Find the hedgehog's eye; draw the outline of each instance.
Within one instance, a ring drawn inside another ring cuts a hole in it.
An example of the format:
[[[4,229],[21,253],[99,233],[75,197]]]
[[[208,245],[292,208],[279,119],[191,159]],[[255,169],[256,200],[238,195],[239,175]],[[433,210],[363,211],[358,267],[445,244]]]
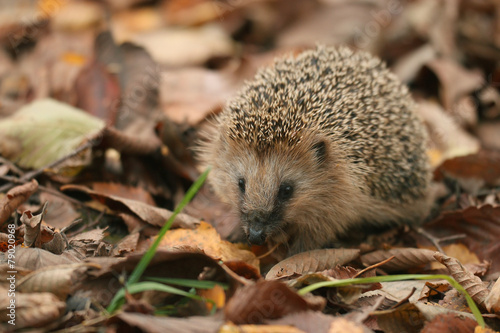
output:
[[[289,199],[293,194],[293,186],[292,186],[289,184],[282,184],[279,189],[278,194],[278,198],[283,201]]]
[[[241,192],[241,193],[245,193],[245,180],[242,178],[241,177],[238,181],[238,185]]]

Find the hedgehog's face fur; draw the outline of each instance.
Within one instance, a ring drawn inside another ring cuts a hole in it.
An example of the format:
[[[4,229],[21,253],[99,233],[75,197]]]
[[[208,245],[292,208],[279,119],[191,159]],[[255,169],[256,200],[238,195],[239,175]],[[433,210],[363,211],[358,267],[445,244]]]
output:
[[[296,224],[306,220],[303,216],[319,213],[316,208],[313,214],[310,209],[317,206],[323,200],[325,205],[332,204],[326,199],[332,196],[327,193],[321,193],[326,189],[333,188],[335,180],[329,173],[334,157],[329,155],[329,139],[320,135],[304,136],[296,144],[281,143],[271,149],[258,149],[254,146],[250,146],[240,140],[233,140],[219,133],[219,143],[211,147],[219,147],[214,153],[212,160],[214,168],[211,175],[211,182],[219,196],[229,203],[240,216],[241,223],[250,243],[260,245],[267,241],[271,243],[288,243],[296,228]]]

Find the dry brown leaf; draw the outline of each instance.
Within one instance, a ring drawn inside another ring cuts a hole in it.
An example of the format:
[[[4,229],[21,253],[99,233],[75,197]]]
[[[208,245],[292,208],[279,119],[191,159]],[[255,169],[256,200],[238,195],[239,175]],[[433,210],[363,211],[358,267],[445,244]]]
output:
[[[51,226],[59,230],[69,225],[81,216],[81,213],[76,210],[73,203],[66,199],[56,195],[43,191],[41,191],[40,196],[40,202],[49,202],[48,207],[44,219]]]
[[[477,325],[476,321],[466,317],[461,316],[457,314],[451,313],[436,316],[428,324],[427,322],[421,332],[424,333],[468,333],[472,332]]]
[[[192,65],[200,65],[212,57],[216,57],[231,56],[234,51],[234,46],[232,41],[227,34],[220,26],[214,25],[208,25],[199,27],[179,29],[171,28],[167,28],[159,29],[155,31],[138,34],[132,38],[131,42],[141,46],[149,52],[154,60],[160,64],[170,67],[180,67]]]
[[[433,256],[435,252],[427,249],[405,248],[398,248],[396,249],[375,251],[361,256],[361,260],[365,266],[370,266],[393,256],[396,258],[381,266],[381,268],[388,272],[401,271],[411,268],[415,268],[435,261]]]
[[[486,149],[496,150],[500,150],[500,121],[491,121],[489,122],[483,122],[478,125],[477,130],[477,135],[481,142],[483,147]]]
[[[69,242],[76,241],[97,242],[98,242],[102,241],[105,236],[105,231],[109,228],[107,227],[103,229],[95,229],[77,234],[69,239]]]
[[[122,256],[128,253],[130,253],[136,251],[140,236],[140,232],[133,232],[121,239],[112,250],[112,256]]]
[[[500,268],[500,262],[499,258],[500,252],[500,242],[497,241],[500,239],[500,206],[485,205],[478,207],[472,206],[462,210],[444,213],[425,227],[426,231],[437,237],[446,237],[451,235],[466,234],[465,238],[459,241],[465,244],[469,250],[477,255],[482,261],[486,260],[491,262],[491,271],[496,273]]]
[[[484,81],[483,75],[478,71],[467,70],[458,63],[451,59],[443,58],[437,58],[439,59],[434,59],[427,63],[427,67],[435,73],[441,86],[440,95],[443,105],[446,110],[452,111],[454,107],[460,98],[477,90],[483,85]]]
[[[259,266],[259,261],[252,252],[238,248],[236,245],[226,241],[221,240],[220,236],[214,228],[209,224],[202,221],[198,227],[194,230],[186,229],[177,229],[168,231],[160,243],[160,247],[166,249],[174,250],[177,248],[191,248],[195,250],[202,251],[209,256],[217,260],[228,261],[233,261],[238,260],[246,262],[251,265],[258,268]]]
[[[486,298],[485,303],[486,308],[490,313],[494,313],[499,314],[500,312],[500,278],[498,278],[495,283],[491,289],[489,294]]]
[[[319,312],[311,311],[310,310],[297,313],[290,314],[280,319],[266,321],[266,324],[279,325],[290,325],[305,332],[318,333],[341,333],[345,332],[356,333],[364,333],[371,332],[361,325],[361,323],[357,323],[345,317],[336,317]],[[265,327],[267,326],[260,326]]]
[[[273,319],[280,318],[288,314],[298,312],[305,311],[309,309],[319,310],[323,307],[317,308],[318,305],[312,305],[304,298],[300,296],[293,290],[283,283],[278,281],[270,281],[260,280],[254,284],[245,286],[237,290],[233,297],[229,301],[224,310],[226,319],[236,324],[258,324],[263,322],[267,319]]]
[[[65,300],[67,296],[82,278],[82,274],[87,270],[88,266],[87,264],[72,264],[70,265],[65,265],[53,266],[39,269],[19,280],[16,286],[18,291],[26,293],[39,292],[49,292],[55,295],[61,300]]]
[[[121,211],[128,213],[132,212],[142,219],[143,221],[155,226],[160,227],[168,220],[172,214],[172,212],[168,210],[148,205],[138,201],[128,199],[113,195],[106,195],[97,192],[84,186],[76,185],[66,185],[61,188],[61,190],[70,190],[81,191],[88,194],[96,200],[105,204],[111,209]],[[199,224],[199,220],[182,213],[177,215],[172,227],[192,228]]]
[[[451,276],[461,285],[462,285],[476,303],[483,309],[485,309],[485,300],[489,293],[488,289],[484,285],[480,278],[474,275],[467,270],[459,261],[454,258],[449,257],[441,253],[437,252],[433,255],[437,260],[447,267],[449,271]]]
[[[295,327],[287,325],[235,325],[229,322],[220,328],[219,333],[231,333],[235,332],[254,333],[306,333],[306,331],[301,330]]]
[[[198,331],[205,332],[218,332],[220,327],[223,325],[223,321],[215,316],[208,316],[204,317],[194,316],[186,318],[178,318],[158,316],[149,315],[138,313],[122,312],[116,315],[117,322],[117,332],[123,332],[138,329],[142,332],[150,333],[169,332],[194,332]]]
[[[320,271],[336,267],[338,265],[344,265],[355,259],[359,256],[359,250],[351,249],[321,249],[300,253],[290,257],[278,263],[270,269],[265,278],[267,280],[273,280],[288,277],[297,274],[302,274]]]
[[[8,191],[7,195],[0,200],[0,225],[2,225],[18,207],[30,197],[38,188],[38,184],[36,180],[32,180],[32,181],[23,185],[17,186]]]
[[[42,248],[50,252],[58,255],[62,254],[65,249],[67,244],[66,241],[59,231],[53,234],[53,239],[46,243],[42,244]]]
[[[49,266],[70,264],[80,262],[81,258],[80,259],[71,254],[71,252],[65,252],[61,255],[57,255],[45,250],[37,248],[32,248],[16,247],[16,264],[27,269],[34,270]]]
[[[73,32],[97,29],[104,21],[105,15],[103,6],[97,3],[87,2],[65,2],[65,6],[58,10],[52,18],[52,22],[51,27],[55,30],[69,32]]]
[[[451,158],[475,153],[479,151],[480,145],[478,140],[458,125],[457,121],[450,116],[441,106],[436,103],[425,100],[420,100],[416,111],[420,115],[427,125],[432,148],[437,150],[438,156],[430,161],[436,166],[440,164],[443,160]]]
[[[396,332],[419,333],[423,326],[425,321],[425,319],[417,307],[411,303],[407,303],[395,309],[374,312],[374,314],[377,318],[378,324],[383,331],[388,332]]]
[[[442,180],[444,176],[457,179],[464,188],[468,190],[466,180],[474,179],[481,181],[480,185],[493,186],[500,186],[500,152],[492,151],[485,151],[483,150],[475,154],[457,157],[445,161],[435,170],[435,176],[436,180]]]
[[[227,98],[238,88],[241,83],[234,78],[234,73],[221,72],[200,68],[185,68],[187,69],[172,70],[163,72],[160,89],[160,101],[162,109],[167,116],[173,121],[179,123],[186,123],[192,125],[198,124],[210,114],[221,108]]]
[[[2,317],[2,321],[16,318],[15,319],[15,329],[28,328],[43,327],[48,324],[55,321],[63,315],[67,304],[51,293],[33,293],[25,294],[20,292],[16,292],[15,303],[15,318],[9,318],[8,314],[7,316],[10,297],[0,297],[0,316]],[[0,293],[3,295],[7,295],[7,290],[0,289]]]
[[[23,212],[20,220],[23,224],[25,228],[24,240],[24,244],[29,247],[35,247],[40,248],[43,242],[41,238],[42,238],[42,220],[45,214],[47,203],[43,206],[41,213],[34,215],[28,210]]]
[[[462,243],[455,243],[457,244],[452,244],[442,247],[445,254],[458,260],[464,265],[471,264],[475,264],[479,265],[481,261],[479,259],[475,253],[474,253]]]

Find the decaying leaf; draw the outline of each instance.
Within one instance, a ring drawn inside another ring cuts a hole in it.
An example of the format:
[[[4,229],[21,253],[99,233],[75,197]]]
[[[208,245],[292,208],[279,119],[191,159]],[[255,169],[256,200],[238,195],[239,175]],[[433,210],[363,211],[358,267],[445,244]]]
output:
[[[370,331],[361,324],[348,319],[344,317],[336,317],[327,315],[320,312],[308,310],[302,312],[289,314],[279,319],[266,321],[266,324],[271,325],[289,325],[298,329],[302,332],[310,332],[339,333],[343,332],[356,333],[367,333]],[[264,328],[268,325],[260,327]]]
[[[486,288],[480,278],[474,275],[467,270],[459,261],[455,259],[438,252],[433,255],[437,260],[447,267],[450,272],[450,275],[459,283],[460,283],[478,305],[480,307],[484,309],[486,308],[485,303],[486,298],[489,293],[488,289]]]
[[[433,320],[425,324],[425,325],[421,332],[424,333],[467,333],[473,331],[477,325],[475,321],[469,318],[458,315],[458,314],[449,313],[436,316]]]
[[[490,291],[489,295],[486,297],[485,304],[487,310],[491,313],[496,313],[496,314],[500,313],[500,278],[498,278]]]
[[[438,237],[445,237],[451,235],[464,234],[467,236],[459,241],[465,244],[469,250],[477,255],[480,260],[486,260],[491,262],[490,270],[495,273],[500,267],[500,262],[499,258],[500,250],[500,242],[497,241],[500,239],[500,206],[488,205],[483,205],[479,207],[472,206],[462,210],[444,213],[425,227],[427,231]]]
[[[38,248],[27,248],[18,246],[16,249],[16,264],[27,269],[36,270],[48,266],[70,264],[80,262],[82,258],[78,258],[73,255],[69,253],[65,256],[66,252],[61,255],[57,255],[50,252],[46,250]]]
[[[148,315],[139,313],[122,312],[117,314],[115,322],[118,322],[118,326],[117,331],[127,331],[131,329],[139,329],[144,332],[194,332],[198,331],[203,332],[218,332],[219,328],[223,325],[223,321],[213,316],[207,317],[195,316],[187,318],[178,318]]]
[[[63,190],[72,190],[81,191],[88,194],[96,200],[105,204],[111,209],[128,213],[132,212],[143,220],[143,221],[155,226],[160,227],[169,219],[172,214],[171,211],[161,208],[145,204],[139,201],[127,199],[119,196],[102,194],[87,187],[79,185],[67,185],[60,188]],[[194,228],[199,222],[199,220],[182,213],[177,215],[172,227]]]
[[[24,211],[20,219],[25,227],[24,244],[29,247],[41,247],[42,243],[43,243],[41,237],[42,220],[46,210],[47,202],[43,207],[41,212],[37,215],[33,215],[31,211]]]
[[[16,292],[15,303],[15,316],[11,319],[15,319],[15,329],[26,328],[42,327],[56,320],[62,316],[66,307],[64,300],[58,299],[54,294],[45,292],[39,293],[34,292],[27,294],[19,292]],[[4,319],[9,318],[8,313],[9,309],[8,309],[10,298],[8,297],[0,297],[0,315]],[[7,295],[8,291],[0,288],[0,293]]]
[[[380,267],[388,272],[401,271],[409,268],[413,268],[427,264],[436,260],[433,256],[435,252],[427,249],[403,248],[398,249],[382,250],[372,252],[361,256],[361,260],[366,266],[370,266],[393,256],[396,257]]]
[[[233,261],[237,260],[246,262],[254,267],[258,267],[258,260],[252,252],[238,248],[238,246],[229,242],[221,240],[221,237],[213,227],[207,223],[202,221],[198,227],[194,230],[186,229],[180,229],[170,230],[164,237],[161,242],[160,247],[167,249],[175,250],[177,248],[185,249],[190,248],[201,251],[215,259],[219,259],[223,261]]]
[[[236,324],[258,324],[268,319],[274,319],[282,317],[288,314],[308,310],[306,309],[320,310],[322,306],[315,308],[302,297],[283,283],[278,281],[269,281],[261,280],[254,284],[245,286],[237,291],[227,304],[224,310],[226,319]]]
[[[462,128],[457,123],[441,106],[436,103],[428,101],[420,101],[417,110],[420,115],[428,126],[430,139],[432,148],[436,150],[437,156],[431,160],[433,165],[438,165],[444,160],[458,156],[473,154],[479,151],[480,148],[479,141]]]
[[[48,267],[36,270],[20,280],[17,285],[18,290],[25,293],[34,292],[49,292],[55,295],[61,300],[65,300],[67,296],[78,283],[78,282],[82,277],[83,272],[87,271],[88,265],[84,264],[72,264],[70,265],[61,265]]]
[[[67,155],[98,133],[104,128],[104,123],[100,120],[89,115],[69,105],[50,99],[43,99],[34,102],[26,106],[10,117],[0,120],[0,140],[17,143],[16,148],[0,146],[1,154],[23,167],[37,169],[45,166]],[[72,158],[65,164],[75,170],[87,165],[90,161],[88,153],[83,153]]]
[[[419,333],[423,326],[425,321],[424,317],[413,303],[407,303],[394,309],[379,311],[373,314],[377,317],[378,324],[383,331],[388,332],[398,332]]]
[[[482,186],[494,187],[500,185],[500,152],[490,151],[480,151],[479,153],[457,157],[444,161],[435,172],[436,179],[441,180],[445,176],[456,179],[465,189],[472,190],[467,187],[467,181],[472,179],[480,181]]]
[[[2,225],[20,205],[28,199],[38,188],[38,183],[35,179],[23,185],[17,186],[8,191],[6,196],[0,199],[0,225]]]
[[[338,265],[344,265],[355,259],[359,256],[359,250],[351,249],[323,249],[321,250],[315,250],[297,254],[282,261],[271,268],[266,276],[266,280],[273,280],[292,276],[295,274],[303,274],[312,272],[323,271],[323,270],[333,268]]]

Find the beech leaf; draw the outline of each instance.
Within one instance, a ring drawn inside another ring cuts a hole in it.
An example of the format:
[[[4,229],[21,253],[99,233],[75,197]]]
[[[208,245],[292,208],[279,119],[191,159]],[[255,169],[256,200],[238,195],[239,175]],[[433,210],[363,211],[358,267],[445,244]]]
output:
[[[355,259],[359,256],[359,250],[353,249],[321,249],[300,253],[290,257],[278,263],[270,269],[266,276],[266,280],[273,280],[291,276],[295,274],[302,274],[321,271],[333,268],[339,265],[343,265]]]

